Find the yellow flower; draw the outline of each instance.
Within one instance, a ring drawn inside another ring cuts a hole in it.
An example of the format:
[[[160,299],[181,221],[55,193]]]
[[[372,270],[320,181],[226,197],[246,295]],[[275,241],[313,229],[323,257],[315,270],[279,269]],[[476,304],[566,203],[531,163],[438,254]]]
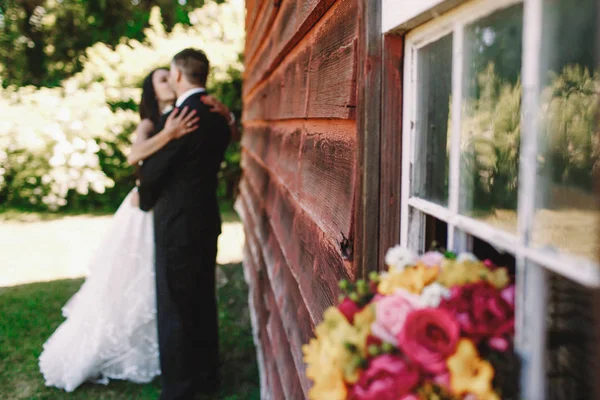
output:
[[[370,332],[371,326],[376,318],[375,310],[373,305],[369,304],[361,311],[355,315],[354,320],[354,326],[360,338],[361,343],[356,345],[361,349],[363,354],[365,354],[366,348],[366,339]]]
[[[320,400],[324,399],[339,400],[345,400],[347,397],[347,388],[342,375],[342,371],[338,369],[332,369],[319,375],[319,379],[314,379],[314,384],[309,391],[308,395],[310,400]]]
[[[437,282],[447,287],[450,287],[483,281],[487,281],[495,287],[499,289],[506,287],[510,281],[506,268],[499,268],[492,271],[481,262],[472,260],[457,262],[454,260],[446,260],[438,277]]]
[[[455,354],[448,359],[447,363],[450,374],[450,384],[453,392],[460,395],[473,394],[477,396],[478,400],[500,400],[499,396],[492,390],[492,382],[494,375],[494,371],[492,365],[487,361],[480,359],[476,348],[470,340],[466,339],[462,339],[459,343]]]
[[[391,295],[398,289],[403,289],[415,294],[421,294],[424,287],[435,281],[439,273],[439,267],[428,267],[422,264],[418,264],[415,266],[408,267],[401,271],[395,270],[391,270],[385,275],[381,277],[378,287],[378,291],[382,294],[387,295]]]
[[[329,399],[334,400],[342,400],[346,398],[347,392],[345,383],[355,383],[358,379],[360,373],[354,362],[357,356],[366,356],[366,339],[370,331],[370,327],[375,318],[374,311],[370,305],[355,315],[355,325],[351,325],[339,310],[335,307],[331,307],[325,311],[323,322],[316,327],[316,338],[311,340],[309,344],[303,347],[304,359],[307,365],[306,374],[314,383],[309,393],[309,398],[313,400]],[[356,352],[350,351],[348,347],[354,347]]]

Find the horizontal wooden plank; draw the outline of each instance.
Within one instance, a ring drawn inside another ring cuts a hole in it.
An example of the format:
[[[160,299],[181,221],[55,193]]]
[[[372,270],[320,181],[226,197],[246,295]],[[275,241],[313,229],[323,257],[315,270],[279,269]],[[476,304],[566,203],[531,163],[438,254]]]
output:
[[[294,277],[299,285],[300,291],[313,319],[320,318],[319,314],[328,306],[335,303],[337,296],[337,280],[344,278],[350,278],[354,276],[352,262],[343,262],[336,240],[341,242],[341,234],[333,236],[325,233],[311,215],[300,207],[297,200],[277,178],[270,178],[265,201],[269,214],[266,219],[270,224],[278,242],[282,244],[282,250]],[[329,266],[317,275],[315,269],[325,265]],[[264,168],[259,161],[253,160],[255,168]],[[249,151],[245,155],[248,159],[253,157]],[[271,174],[266,168],[263,173]],[[256,196],[257,191],[254,187],[252,190]],[[351,207],[347,211],[351,216]],[[246,175],[251,172],[245,171]]]
[[[302,142],[298,172],[298,196],[303,207],[318,224],[327,236],[341,240],[341,232],[348,237],[352,219],[355,179],[356,143],[355,126],[353,122],[339,121],[332,121],[328,124],[315,124],[307,123],[307,129]]]
[[[285,399],[283,388],[284,383],[282,381],[275,360],[275,352],[276,352],[266,333],[262,343],[264,350],[264,354],[267,373],[267,384],[268,388],[265,392],[267,399],[274,400],[278,400]]]
[[[356,102],[356,33],[357,29],[356,12],[356,0],[340,0],[332,7],[310,32],[269,76],[244,96],[244,121],[289,119],[298,118],[330,118],[353,119]],[[247,78],[246,85],[252,85],[254,71]]]
[[[298,160],[303,137],[303,130],[304,122],[297,120],[298,124],[284,124],[279,125],[258,124],[250,125],[245,128],[245,133],[243,145],[245,149],[251,152],[253,157],[263,162],[267,168],[281,180],[290,191],[295,192],[297,187],[298,165]]]
[[[266,243],[268,233],[263,236],[263,233],[260,229],[260,225],[256,222],[260,220],[256,212],[257,208],[252,207],[252,196],[248,194],[247,184],[246,181],[241,181],[240,193],[237,204],[238,205],[237,210],[244,224],[244,228],[246,240],[245,247],[252,255],[254,263],[252,264],[257,268],[258,272],[262,268],[260,243]],[[250,237],[256,237],[260,240],[252,241],[247,239]]]
[[[267,40],[266,36],[270,31],[274,21],[280,9],[280,0],[262,0],[261,10],[256,18],[254,25],[247,31],[246,38],[246,47],[245,56],[249,57],[256,52],[257,48]]]
[[[350,118],[354,118],[354,110],[356,103],[357,43],[358,26],[357,11],[357,0],[340,0],[331,10],[324,22],[315,26],[313,32],[314,38],[310,63],[309,78],[310,85],[307,104],[307,115],[326,118],[330,116],[328,108],[332,107],[346,107],[334,113],[342,118],[346,115]]]
[[[350,277],[351,264],[345,265],[338,250],[323,234],[321,230],[309,215],[294,205],[293,201],[286,191],[280,190],[277,196],[272,216],[269,220],[278,242],[282,244],[281,249],[289,266],[291,271],[299,285],[300,291],[306,303],[313,320],[319,322],[322,313],[327,307],[336,303],[338,293],[337,284],[339,279]]]
[[[293,56],[292,60],[284,64],[250,97],[244,98],[244,110],[243,121],[256,120],[268,120],[302,118],[306,117],[307,96],[309,89],[309,69],[311,46],[303,48]]]
[[[275,400],[285,398],[282,382],[276,360],[276,355],[281,352],[276,343],[272,343],[268,330],[268,326],[274,312],[272,305],[269,300],[269,293],[271,289],[264,265],[264,260],[261,252],[251,231],[246,231],[248,240],[245,249],[245,261],[244,265],[249,281],[249,305],[252,309],[252,314],[255,320],[256,327],[255,338],[259,343],[257,347],[259,363],[261,361],[261,369],[263,376],[261,374],[261,398],[267,398]],[[241,209],[245,209],[242,213],[250,220],[251,218],[247,212],[246,205],[238,203]],[[251,248],[259,249],[257,253],[252,253]]]
[[[246,245],[243,252],[243,264],[245,280],[248,286],[248,305],[252,328],[253,336],[253,341],[255,346],[259,371],[259,375],[261,392],[261,398],[265,398],[264,392],[267,388],[266,366],[264,357],[262,341],[260,337],[260,331],[266,322],[261,314],[262,308],[255,300],[256,287],[258,283],[256,271],[251,253]]]
[[[260,160],[266,161],[266,157],[270,146],[270,135],[273,128],[272,124],[262,123],[249,124],[244,127],[244,134],[241,141],[242,148],[252,151]]]
[[[314,234],[320,232],[317,224],[304,212],[299,212],[295,217],[293,228],[297,238],[289,252],[296,257],[296,265],[303,266],[304,277],[309,279],[306,285],[301,285],[301,289],[308,291],[305,295],[315,300],[309,310],[314,321],[320,321],[326,308],[337,303],[337,298],[339,294],[338,283],[340,279],[355,279],[352,262],[345,262],[341,256],[338,243],[333,243],[325,235]],[[312,269],[307,271],[310,260],[313,260]],[[288,249],[284,249],[284,253],[288,253]],[[289,264],[295,264],[292,260]]]
[[[246,229],[252,229],[254,234],[262,244],[267,242],[269,233],[266,229],[268,226],[268,222],[264,222],[269,218],[265,211],[259,198],[252,190],[250,184],[245,179],[240,182],[240,198],[245,202],[246,206],[244,210],[244,215],[250,215],[251,219],[245,217],[244,220]]]
[[[293,276],[281,250],[280,246],[275,237],[271,235],[269,243],[265,248],[266,269],[273,289],[274,296],[282,317],[282,323],[290,345],[292,357],[299,375],[302,388],[306,396],[311,384],[304,374],[305,366],[303,360],[302,345],[309,342],[315,326],[302,296],[297,282]]]
[[[271,311],[269,321],[267,325],[267,330],[271,344],[276,351],[274,353],[274,358],[283,383],[284,381],[283,389],[286,399],[301,399],[307,397],[302,388],[299,378],[299,372],[303,373],[304,367],[298,372],[292,355],[289,341],[283,327],[282,320],[277,311],[278,306],[275,301],[271,286],[265,289]],[[289,318],[292,316],[283,315],[283,318]]]
[[[249,298],[248,298],[253,328],[254,339],[256,347],[260,373],[261,391],[261,398],[278,399],[283,398],[283,392],[277,370],[273,360],[273,348],[266,328],[270,317],[270,313],[268,308],[265,303],[262,295],[265,290],[265,279],[260,278],[261,274],[264,274],[264,267],[259,273],[260,268],[253,265],[256,262],[262,262],[259,260],[255,261],[253,256],[247,246],[244,251],[244,264],[245,272],[249,279]]]
[[[283,59],[313,27],[323,16],[328,9],[334,4],[336,0],[284,0],[281,9],[274,22],[272,28],[262,46],[255,52],[247,52],[247,68],[252,72],[244,87],[245,93],[249,91],[259,82],[267,77]]]
[[[246,8],[245,29],[247,34],[251,32],[255,25],[256,20],[261,10],[265,5],[265,0],[246,0]]]
[[[314,323],[311,319],[304,300],[300,293],[297,282],[292,275],[281,253],[280,248],[273,235],[270,235],[268,243],[260,244],[253,230],[247,230],[247,248],[259,250],[255,256],[249,249],[248,254],[259,263],[264,265],[260,272],[265,272],[267,276],[259,281],[262,286],[254,285],[263,295],[260,299],[256,300],[256,304],[262,304],[272,290],[273,300],[277,307],[277,313],[281,318],[282,327],[288,345],[284,348],[289,351],[299,378],[300,385],[305,397],[311,384],[304,375],[304,367],[302,349],[302,345],[308,342],[314,329]],[[255,224],[246,209],[241,212],[249,218],[245,225]],[[269,318],[273,318],[273,306],[268,312]],[[256,271],[249,272],[255,275]],[[253,268],[248,265],[248,269]]]
[[[267,170],[259,163],[255,157],[249,157],[244,154],[242,157],[241,163],[244,173],[244,179],[250,183],[258,195],[260,200],[263,200],[271,179]]]
[[[351,224],[355,177],[354,168],[356,155],[355,126],[354,121],[342,120],[311,120],[307,121],[295,120],[274,123],[266,125],[262,123],[251,123],[246,130],[245,143],[247,156],[254,159],[252,164],[255,168],[262,166],[271,176],[270,180],[275,179],[281,182],[292,194],[301,207],[313,217],[325,234],[341,240],[341,232],[348,237]],[[256,171],[249,171],[250,175]]]

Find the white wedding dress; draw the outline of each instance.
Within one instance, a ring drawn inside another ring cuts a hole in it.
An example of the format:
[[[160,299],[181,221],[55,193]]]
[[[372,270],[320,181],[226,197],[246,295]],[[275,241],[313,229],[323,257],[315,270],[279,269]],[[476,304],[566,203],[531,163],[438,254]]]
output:
[[[107,384],[109,379],[127,380],[139,383],[149,382],[160,373],[156,318],[156,305],[154,271],[154,250],[152,214],[143,212],[130,204],[131,192],[117,211],[108,232],[96,252],[89,267],[89,276],[80,289],[63,308],[63,314],[66,318],[45,344],[39,360],[39,365],[47,386],[55,386],[70,392],[87,380]]]

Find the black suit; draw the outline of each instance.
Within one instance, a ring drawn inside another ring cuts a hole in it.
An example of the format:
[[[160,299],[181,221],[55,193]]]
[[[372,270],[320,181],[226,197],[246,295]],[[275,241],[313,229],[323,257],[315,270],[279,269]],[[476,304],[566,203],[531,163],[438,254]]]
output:
[[[221,221],[216,192],[218,172],[231,137],[230,130],[226,121],[221,115],[211,112],[200,100],[201,95],[195,94],[185,100],[180,109],[186,106],[196,111],[201,120],[198,129],[179,139],[172,141],[144,162],[140,169],[140,208],[146,211],[153,209],[154,214],[156,254],[157,314],[163,389],[161,400],[192,399],[195,393],[215,389],[219,381],[218,320],[216,303],[215,274],[217,239],[221,231]],[[163,127],[168,115],[164,115],[157,129],[158,133]]]

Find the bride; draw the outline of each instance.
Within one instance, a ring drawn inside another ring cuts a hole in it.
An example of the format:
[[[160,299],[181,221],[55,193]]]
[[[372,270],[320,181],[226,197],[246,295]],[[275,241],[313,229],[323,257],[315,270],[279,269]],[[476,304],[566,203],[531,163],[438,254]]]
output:
[[[39,359],[39,365],[47,386],[55,386],[70,392],[87,380],[107,384],[109,379],[129,380],[138,383],[149,382],[160,373],[157,336],[155,295],[153,221],[151,213],[144,213],[136,207],[137,193],[134,188],[123,202],[114,216],[111,227],[96,252],[89,266],[89,275],[82,287],[64,306],[63,315],[67,318],[43,346],[43,351]],[[133,165],[153,154],[168,143],[196,129],[199,119],[186,109],[172,112],[162,131],[152,136],[162,111],[170,109],[175,100],[175,94],[168,84],[168,70],[158,69],[151,72],[144,81],[140,110],[141,122],[136,131],[136,139],[127,161]],[[211,97],[206,97],[204,101],[212,110],[230,118],[228,108]]]

